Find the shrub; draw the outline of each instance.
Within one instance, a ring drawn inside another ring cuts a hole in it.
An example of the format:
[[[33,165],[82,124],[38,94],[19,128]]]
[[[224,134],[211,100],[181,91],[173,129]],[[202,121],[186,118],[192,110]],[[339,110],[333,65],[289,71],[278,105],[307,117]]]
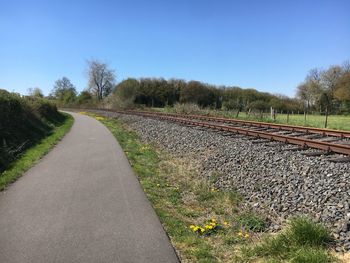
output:
[[[26,149],[49,134],[55,125],[61,123],[65,117],[57,111],[56,106],[44,99],[36,97],[22,97],[18,94],[8,92],[5,90],[0,90],[0,173],[21,153]]]
[[[175,113],[182,114],[199,114],[201,111],[201,109],[197,104],[193,103],[185,103],[183,104],[177,103],[174,105],[174,109]]]

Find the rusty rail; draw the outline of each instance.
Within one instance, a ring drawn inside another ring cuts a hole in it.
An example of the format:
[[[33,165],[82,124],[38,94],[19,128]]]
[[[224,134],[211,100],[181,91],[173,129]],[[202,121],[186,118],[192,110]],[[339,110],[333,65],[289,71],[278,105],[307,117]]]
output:
[[[172,114],[155,112],[143,111],[125,111],[131,114],[137,113],[154,115],[163,116],[168,116],[185,118],[192,119],[202,120],[216,122],[237,124],[249,126],[253,126],[261,128],[266,128],[282,130],[294,132],[298,132],[319,134],[325,136],[329,136],[345,138],[350,138],[350,131],[347,131],[330,129],[307,127],[292,125],[279,124],[263,122],[243,120],[227,118],[217,117],[213,117],[201,115],[188,115]]]
[[[140,111],[123,111],[115,110],[95,109],[97,110],[108,111],[126,114],[137,115],[145,117],[150,117],[190,125],[208,128],[221,131],[225,131],[264,139],[297,145],[307,148],[307,147],[321,150],[327,152],[332,152],[346,155],[350,155],[350,144],[340,144],[323,141],[317,141],[310,139],[285,135],[262,131],[252,130],[245,128],[205,122],[189,119],[191,118],[209,120],[212,122],[219,122],[218,119],[222,119],[222,121],[228,122],[232,119],[210,117],[195,115],[185,115],[185,116],[173,114],[168,114]],[[261,125],[267,125],[257,127],[270,127],[276,129],[285,130],[285,128],[289,128],[293,131],[299,131],[307,133],[315,133],[327,136],[333,136],[345,138],[350,138],[350,132],[344,131],[339,131],[327,129],[323,129],[286,125],[282,125],[259,122],[232,120],[235,122],[252,124],[252,126]]]

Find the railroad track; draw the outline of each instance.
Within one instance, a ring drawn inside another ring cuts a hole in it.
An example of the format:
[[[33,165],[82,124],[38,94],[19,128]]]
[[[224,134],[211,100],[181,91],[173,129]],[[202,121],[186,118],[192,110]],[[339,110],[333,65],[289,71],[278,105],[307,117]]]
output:
[[[342,131],[327,129],[316,128],[268,123],[263,122],[247,121],[234,119],[213,117],[198,115],[187,115],[171,114],[143,111],[131,111],[109,110],[102,110],[124,114],[128,114],[174,122],[197,127],[201,127],[224,132],[250,136],[267,141],[275,141],[284,143],[297,145],[298,147],[291,150],[303,150],[311,148],[320,150],[309,153],[305,155],[315,156],[335,153],[347,156],[341,157],[329,160],[336,162],[350,162],[350,131]]]

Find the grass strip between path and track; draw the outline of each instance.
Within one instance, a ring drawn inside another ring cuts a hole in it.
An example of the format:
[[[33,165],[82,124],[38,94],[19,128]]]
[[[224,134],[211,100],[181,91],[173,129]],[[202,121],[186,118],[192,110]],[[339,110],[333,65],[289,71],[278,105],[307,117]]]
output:
[[[27,150],[15,161],[2,173],[0,175],[0,190],[2,190],[7,186],[13,182],[18,178],[25,172],[33,166],[58,143],[70,129],[74,123],[74,119],[71,115],[64,113],[66,117],[65,121],[60,125],[55,128],[50,135],[42,140],[37,144]]]
[[[212,179],[202,179],[197,172],[191,169],[187,163],[168,155],[153,145],[143,143],[135,132],[129,129],[126,124],[117,119],[108,118],[84,112],[102,122],[115,136],[126,154],[143,188],[152,204],[180,257],[183,262],[306,262],[322,262],[327,263],[336,261],[329,251],[327,242],[331,240],[328,230],[321,225],[313,223],[309,218],[298,218],[291,221],[290,227],[274,238],[267,234],[261,234],[265,230],[266,222],[262,217],[242,206],[243,200],[235,191],[223,191],[215,188],[214,183],[219,175],[213,175]]]

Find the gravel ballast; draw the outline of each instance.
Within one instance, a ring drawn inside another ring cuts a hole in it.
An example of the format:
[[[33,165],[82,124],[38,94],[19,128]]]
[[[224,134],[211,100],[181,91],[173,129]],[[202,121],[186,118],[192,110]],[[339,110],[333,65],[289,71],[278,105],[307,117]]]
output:
[[[253,138],[239,135],[228,136],[227,134],[185,126],[174,123],[136,116],[104,112],[103,115],[116,116],[137,132],[144,141],[151,143],[156,143],[159,147],[178,158],[188,158],[202,176],[208,177],[213,176],[217,177],[216,187],[223,189],[233,189],[238,191],[253,209],[267,216],[271,222],[270,231],[279,230],[287,218],[298,215],[307,215],[326,224],[332,231],[338,242],[337,251],[350,250],[350,163],[332,163],[328,161],[326,156],[314,157],[306,157],[302,152],[287,150],[296,146],[273,142],[260,142]]]

